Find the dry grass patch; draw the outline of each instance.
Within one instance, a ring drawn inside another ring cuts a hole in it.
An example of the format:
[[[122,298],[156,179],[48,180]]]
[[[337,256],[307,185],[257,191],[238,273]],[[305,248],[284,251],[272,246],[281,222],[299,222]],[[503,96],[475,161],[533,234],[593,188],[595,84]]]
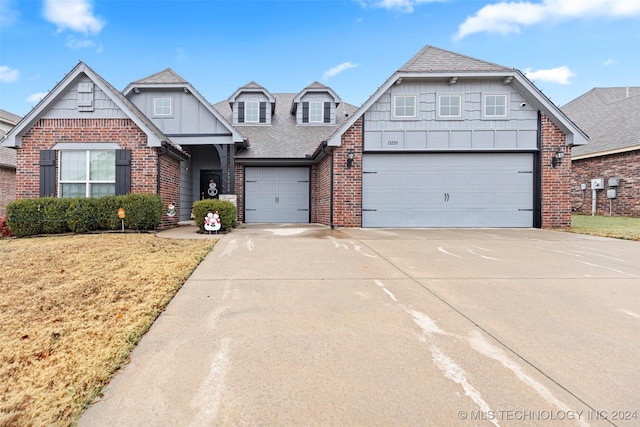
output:
[[[126,360],[131,350],[215,243],[210,240],[184,240],[164,239],[144,234],[101,234],[97,235],[65,236],[0,241],[3,268],[0,274],[0,425],[71,425],[110,377]]]

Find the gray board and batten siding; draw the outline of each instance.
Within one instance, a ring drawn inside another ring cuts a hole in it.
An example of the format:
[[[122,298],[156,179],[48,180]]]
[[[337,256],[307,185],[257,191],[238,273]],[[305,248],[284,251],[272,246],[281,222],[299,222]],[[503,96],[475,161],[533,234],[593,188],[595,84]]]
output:
[[[444,81],[440,83],[412,82],[404,82],[400,85],[393,86],[377,100],[365,114],[364,135],[364,151],[447,151],[451,150],[490,151],[537,151],[538,116],[537,109],[529,105],[526,99],[510,86],[499,82],[461,82],[451,85]],[[392,116],[393,97],[402,95],[417,96],[417,113],[415,118],[407,119],[397,119]],[[483,100],[485,95],[507,95],[508,112],[506,118],[485,118],[483,114]],[[462,95],[461,118],[441,118],[437,113],[437,101],[439,95]]]
[[[202,104],[198,98],[188,91],[181,88],[155,88],[141,90],[137,93],[132,91],[126,95],[161,131],[177,144],[186,145],[233,144],[232,136],[228,128],[216,118],[206,106]],[[171,100],[171,114],[166,116],[154,115],[154,102],[155,98],[167,98]]]
[[[245,171],[245,222],[250,223],[308,223],[310,219],[310,167],[254,167],[246,166]]]
[[[102,91],[90,78],[82,73],[73,83],[45,113],[41,118],[50,119],[74,119],[78,118],[115,119],[129,118],[112,99],[109,95]]]
[[[451,84],[444,80],[439,82],[405,81],[400,85],[391,86],[371,107],[364,115],[364,130],[362,227],[532,227],[534,223],[534,201],[537,175],[534,170],[538,148],[538,110],[529,105],[526,99],[511,86],[498,81],[467,81]],[[498,118],[484,117],[484,95],[507,95],[507,115]],[[394,118],[392,109],[394,96],[416,96],[416,118]],[[461,117],[439,117],[438,98],[442,95],[461,95]]]

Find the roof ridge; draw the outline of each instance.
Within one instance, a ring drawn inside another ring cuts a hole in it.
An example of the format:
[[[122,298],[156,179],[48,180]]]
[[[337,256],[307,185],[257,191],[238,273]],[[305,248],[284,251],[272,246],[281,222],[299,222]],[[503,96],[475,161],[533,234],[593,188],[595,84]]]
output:
[[[414,71],[422,72],[423,71],[433,71],[437,70],[454,71],[472,69],[495,70],[511,70],[513,68],[461,54],[443,49],[430,45],[426,45],[397,71],[407,72]]]

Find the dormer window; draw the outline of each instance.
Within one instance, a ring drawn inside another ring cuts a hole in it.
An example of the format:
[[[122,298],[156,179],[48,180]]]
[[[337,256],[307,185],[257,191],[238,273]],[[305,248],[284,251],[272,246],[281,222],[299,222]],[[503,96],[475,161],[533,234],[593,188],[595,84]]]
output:
[[[313,101],[311,102],[302,102],[302,123],[331,123],[331,102],[323,102]]]
[[[245,122],[250,123],[257,123],[259,120],[259,102],[249,101],[245,103]]]
[[[322,102],[309,102],[309,122],[314,123],[323,123],[323,116],[324,106]]]

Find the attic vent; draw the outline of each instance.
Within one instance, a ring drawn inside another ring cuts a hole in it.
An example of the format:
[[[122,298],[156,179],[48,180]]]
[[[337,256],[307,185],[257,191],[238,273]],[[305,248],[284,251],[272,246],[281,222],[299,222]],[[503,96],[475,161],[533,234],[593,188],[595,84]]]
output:
[[[77,106],[79,111],[89,111],[89,112],[94,110],[94,91],[93,93],[94,84],[91,82],[79,82],[78,85],[78,91]]]

